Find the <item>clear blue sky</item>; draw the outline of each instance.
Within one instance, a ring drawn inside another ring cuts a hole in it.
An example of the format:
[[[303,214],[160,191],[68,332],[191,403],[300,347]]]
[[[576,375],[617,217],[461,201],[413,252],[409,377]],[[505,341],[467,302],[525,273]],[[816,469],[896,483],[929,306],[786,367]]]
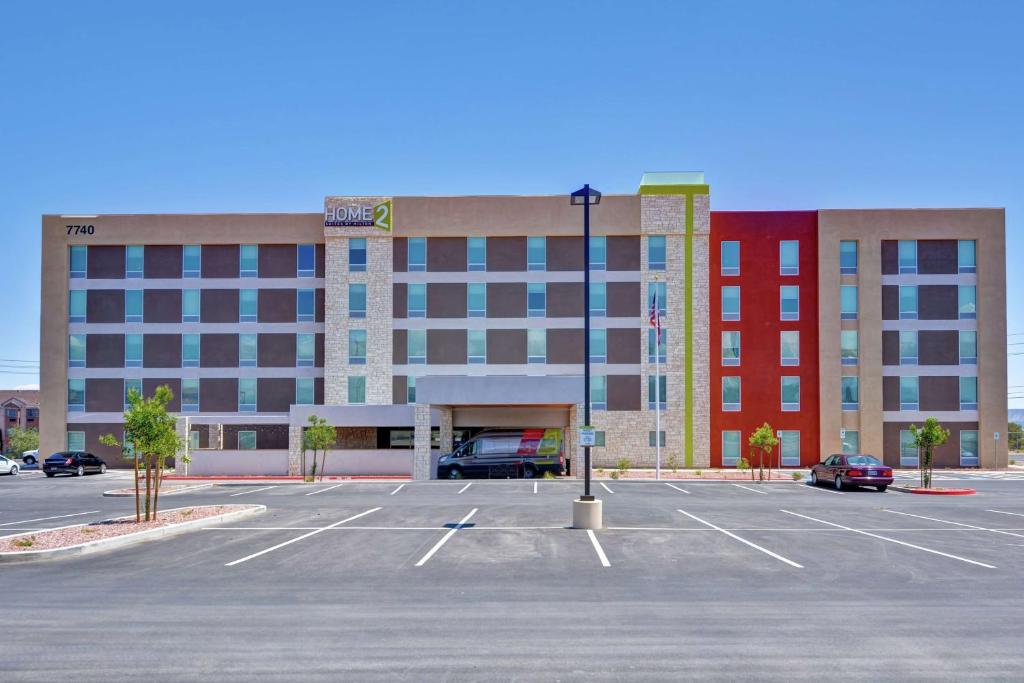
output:
[[[42,213],[319,211],[325,194],[560,193],[588,182],[607,192],[631,192],[647,170],[704,170],[711,184],[713,209],[1004,206],[1007,210],[1010,342],[1024,342],[1024,269],[1015,258],[1024,248],[1024,117],[1024,10],[1020,2],[700,2],[417,2],[176,2],[5,2],[0,10],[0,265],[5,283],[0,359],[38,359],[40,217]],[[1010,357],[1012,395],[1024,396],[1024,355]],[[34,383],[37,378],[0,369],[0,386]]]

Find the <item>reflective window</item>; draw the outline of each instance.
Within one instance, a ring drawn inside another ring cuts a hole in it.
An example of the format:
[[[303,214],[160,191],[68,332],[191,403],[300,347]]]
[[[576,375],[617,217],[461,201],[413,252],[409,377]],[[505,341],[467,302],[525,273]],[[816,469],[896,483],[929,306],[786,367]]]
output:
[[[349,376],[347,386],[348,404],[366,404],[366,376]]]
[[[841,365],[857,365],[859,353],[859,336],[857,330],[842,330],[840,333],[840,339]]]
[[[239,253],[239,275],[244,278],[251,277],[258,277],[258,245],[241,245]]]
[[[660,408],[664,411],[667,407],[667,374],[661,374],[659,375],[648,375],[648,391],[647,395],[648,401],[648,409],[655,410],[656,404],[660,404]]]
[[[785,376],[781,378],[781,403],[783,411],[799,411],[800,407],[800,376]]]
[[[842,410],[847,411],[856,411],[859,407],[859,379],[855,376],[843,376],[841,379],[841,398]]]
[[[601,236],[599,237],[591,237],[589,245],[589,262],[590,270],[602,271],[606,269],[607,245],[606,237]]]
[[[727,467],[736,466],[740,459],[742,451],[741,446],[741,431],[722,431],[722,465]]]
[[[313,405],[315,401],[314,382],[314,378],[296,378],[295,383],[295,403],[298,405]]]
[[[782,331],[780,334],[780,364],[783,366],[795,366],[800,364],[800,342],[799,331]]]
[[[782,466],[796,467],[800,465],[800,432],[792,430],[779,430],[779,440],[780,458]]]
[[[125,277],[132,279],[140,279],[144,277],[144,247],[137,245],[128,245],[125,251]]]
[[[649,431],[649,447],[654,448],[658,445],[663,448],[666,446],[666,432],[663,430],[658,433],[660,445],[655,443],[655,431]]]
[[[850,240],[844,240],[839,243],[840,253],[840,274],[856,274],[858,271],[858,259],[857,242]]]
[[[200,448],[200,432],[197,430],[190,430],[189,434],[188,445],[188,450],[194,450]]]
[[[799,286],[780,286],[780,320],[787,321],[794,321],[799,320]]]
[[[123,398],[124,410],[128,410],[130,407],[130,396],[132,391],[136,392],[141,399],[143,389],[142,380],[137,378],[124,380],[124,391]]]
[[[467,317],[486,317],[487,313],[487,287],[486,283],[469,283],[467,286]]]
[[[607,330],[602,328],[591,328],[590,333],[590,361],[593,363],[605,363],[607,360]]]
[[[238,381],[238,412],[255,412],[257,407],[257,382],[255,378],[240,378]]]
[[[591,376],[590,388],[591,400],[591,410],[607,410],[607,380],[606,376],[600,375]]]
[[[961,376],[959,379],[959,392],[960,410],[978,410],[978,378],[975,376]]]
[[[912,285],[906,286],[899,286],[899,319],[918,319],[918,295],[917,286]]]
[[[87,290],[70,290],[69,295],[69,322],[86,322],[87,310]]]
[[[733,276],[740,275],[740,241],[723,241],[721,244],[721,276]]]
[[[80,334],[69,335],[68,356],[68,367],[86,367],[86,335]]]
[[[426,313],[427,298],[426,291],[426,284],[422,283],[411,283],[407,285],[407,314],[409,318],[426,318]]]
[[[607,304],[606,289],[606,283],[602,282],[591,282],[590,285],[589,307],[591,316],[602,317],[606,315]]]
[[[125,290],[124,294],[125,300],[125,322],[143,322],[143,302],[144,294],[143,290],[134,289],[132,290]]]
[[[960,465],[964,467],[975,467],[979,465],[978,434],[978,430],[960,430]]]
[[[299,244],[297,247],[297,258],[296,269],[297,277],[314,277],[316,269],[316,248],[314,244]]]
[[[412,364],[426,364],[426,330],[408,330],[407,335],[407,363]]]
[[[416,376],[408,376],[406,383],[406,399],[407,403],[412,404],[416,402]]]
[[[85,410],[85,378],[68,379],[68,389],[67,398],[68,410],[71,412],[80,412]]]
[[[143,334],[125,334],[125,367],[142,367],[143,361]]]
[[[349,272],[362,272],[366,271],[367,257],[367,242],[366,238],[351,238],[348,240],[349,252]]]
[[[840,311],[842,320],[856,320],[858,316],[858,287],[855,285],[842,285],[840,288],[840,302],[841,306]]]
[[[741,406],[741,377],[729,376],[727,377],[722,377],[722,411],[739,411]]]
[[[909,430],[900,430],[900,467],[918,467],[918,450],[914,440],[913,433]]]
[[[361,319],[366,317],[366,283],[349,283],[348,290],[349,309],[348,310],[350,318]]]
[[[297,321],[304,321],[311,322],[315,320],[315,291],[312,289],[296,289],[297,303]]]
[[[313,367],[315,364],[315,351],[316,347],[315,334],[309,333],[301,333],[296,335],[296,367]]]
[[[959,319],[977,319],[976,300],[976,286],[972,285],[960,285],[958,288],[958,307]]]
[[[201,277],[201,245],[183,245],[183,271],[182,273],[184,278],[197,278]]]
[[[900,410],[910,410],[915,411],[919,409],[919,382],[917,377],[900,377],[899,383],[900,389]]]
[[[527,296],[527,301],[528,317],[546,317],[546,283],[528,283]]]
[[[736,366],[740,365],[740,331],[723,331],[721,334],[721,364],[724,366]]]
[[[181,382],[181,406],[182,412],[198,412],[200,408],[200,380],[197,378],[183,378]]]
[[[414,237],[407,240],[407,270],[411,272],[426,270],[426,262],[427,240],[425,237]]]
[[[721,289],[721,307],[722,305],[721,318],[724,321],[736,321],[740,320],[740,286],[723,286]]]
[[[239,367],[255,367],[257,364],[257,340],[258,338],[256,334],[239,334]]]
[[[918,331],[899,331],[899,356],[901,365],[918,365]]]
[[[186,289],[182,291],[182,322],[200,322],[201,316],[201,294],[199,289]]]
[[[252,450],[256,449],[256,432],[253,430],[245,430],[243,431],[239,431],[237,437],[238,450]]]
[[[902,240],[898,242],[898,263],[899,273],[905,273],[912,274],[917,273],[917,242],[912,240]]]
[[[656,359],[655,354],[655,346],[657,342],[657,329],[648,327],[648,342],[647,346],[648,360],[651,364],[657,362],[663,364],[667,362],[667,339],[668,331],[662,327],[660,343],[658,343],[658,354]]]
[[[959,364],[977,364],[977,331],[959,331]]]
[[[795,240],[786,240],[780,242],[780,275],[795,275],[799,274],[799,242]]]
[[[527,330],[527,347],[528,363],[546,363],[546,338],[547,330],[543,328],[531,328]]]
[[[239,292],[239,322],[257,322],[258,308],[258,290],[252,289],[241,289]]]
[[[530,271],[542,271],[546,270],[546,237],[528,237],[527,252],[527,269]]]
[[[468,363],[473,364],[482,364],[486,363],[486,330],[471,330],[467,330],[467,349]]]
[[[182,340],[182,354],[181,367],[199,367],[200,363],[200,334],[183,334],[181,338]]]
[[[650,282],[648,285],[648,290],[647,311],[644,313],[649,313],[654,301],[656,295],[657,297],[658,310],[663,318],[667,316],[667,282]]]
[[[87,246],[81,245],[74,245],[69,248],[69,274],[71,278],[83,278],[87,277]]]
[[[350,329],[348,337],[348,363],[354,365],[366,365],[367,343],[367,334],[365,329]]]
[[[958,273],[976,273],[976,240],[958,240]]]
[[[67,431],[67,450],[72,451],[85,451],[85,435],[84,431]]]
[[[843,437],[842,438],[842,454],[858,454],[860,450],[860,446],[859,431],[846,429]]]
[[[467,240],[467,271],[486,271],[487,256],[486,241],[486,237],[469,237]]]
[[[666,270],[666,237],[663,235],[652,235],[647,237],[648,243],[648,270]]]

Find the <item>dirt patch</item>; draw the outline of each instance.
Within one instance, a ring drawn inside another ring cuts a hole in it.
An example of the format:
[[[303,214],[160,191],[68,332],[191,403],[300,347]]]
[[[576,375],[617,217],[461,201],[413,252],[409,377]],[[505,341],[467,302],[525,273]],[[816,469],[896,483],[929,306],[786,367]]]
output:
[[[159,512],[157,520],[146,522],[136,523],[133,516],[46,531],[30,532],[0,539],[0,552],[51,550],[168,526],[175,524],[211,517],[230,512],[256,507],[252,505],[219,505],[215,506],[199,506]]]

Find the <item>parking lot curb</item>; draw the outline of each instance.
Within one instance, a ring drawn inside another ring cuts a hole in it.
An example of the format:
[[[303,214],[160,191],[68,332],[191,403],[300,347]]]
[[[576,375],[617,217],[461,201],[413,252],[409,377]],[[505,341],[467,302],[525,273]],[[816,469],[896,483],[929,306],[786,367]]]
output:
[[[225,522],[241,520],[261,514],[266,511],[266,505],[253,505],[242,510],[237,510],[206,518],[188,521],[111,538],[85,542],[77,545],[54,549],[0,552],[0,564],[41,561],[74,557],[121,548],[161,538],[166,538],[204,527],[217,525]],[[182,508],[173,508],[163,512],[171,512],[176,510],[208,506],[186,506]],[[84,524],[75,526],[88,526]]]
[[[160,496],[168,496],[178,494],[194,490],[213,487],[215,483],[211,482],[187,487],[175,490],[165,491],[161,490]],[[134,490],[130,490],[125,493],[119,492],[125,489],[114,489],[103,492],[102,497],[132,497],[136,494]]]
[[[945,495],[949,496],[964,495],[971,495],[976,494],[976,490],[971,488],[951,488],[933,489],[902,487],[892,487],[892,490],[913,494],[924,495],[934,495],[938,496]]]

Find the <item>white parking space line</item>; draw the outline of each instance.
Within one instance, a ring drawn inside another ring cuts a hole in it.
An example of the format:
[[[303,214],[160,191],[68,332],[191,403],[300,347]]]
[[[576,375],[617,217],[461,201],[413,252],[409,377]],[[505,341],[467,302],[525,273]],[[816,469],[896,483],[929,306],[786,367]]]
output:
[[[391,491],[389,495],[394,495],[398,493],[405,485],[405,483],[401,484],[396,488],[392,491]]]
[[[472,482],[471,482],[469,483],[468,483],[458,491],[458,494],[460,494],[467,490],[471,485],[472,487]]]
[[[91,511],[53,516],[8,522],[0,523],[0,526],[9,526],[33,522],[65,518],[85,515],[90,514],[95,514],[101,511],[97,510]]]
[[[538,482],[535,481],[533,485],[533,493],[536,494],[538,493]]]
[[[276,488],[276,485],[272,486],[268,486],[249,490],[231,494],[229,497],[234,497],[267,490],[274,488]]]
[[[306,496],[314,495],[335,489],[342,486],[344,484],[338,484],[313,491],[305,494]]]
[[[690,492],[686,490],[674,485],[670,483],[666,483],[667,486],[681,492],[685,494],[689,494]]]
[[[1019,516],[1024,517],[1024,514],[1011,512],[989,509],[985,511],[996,513],[1008,515]]]
[[[421,567],[459,530],[460,530],[477,511],[477,508],[474,508],[454,527],[449,530],[414,566]]]
[[[998,529],[994,529],[963,523],[904,512],[888,509],[883,509],[884,512],[895,514],[902,515],[963,527],[970,529],[986,531],[994,533],[1003,534],[1020,538],[1024,538],[1024,534],[1015,533],[1008,531]]]
[[[726,535],[748,546],[764,553],[795,568],[803,568],[803,566],[791,560],[760,546],[737,535],[727,530],[717,526],[692,514],[680,509],[676,510],[686,516],[692,519]]]
[[[760,494],[767,495],[767,492],[742,485],[738,484],[732,484],[733,486],[749,491]]]
[[[800,488],[811,491],[826,492],[841,495],[845,495],[844,492],[818,486],[807,484],[798,484],[796,485]]]
[[[608,492],[610,493],[614,493],[614,491],[607,486],[607,485],[602,482],[599,482],[602,487]]]
[[[611,566],[593,530],[588,529],[587,532],[589,537],[601,563],[603,567],[607,568]]]
[[[786,510],[780,510],[781,512],[852,532],[915,549],[982,567],[991,569],[995,569],[995,566],[947,553],[902,541],[885,536],[880,535],[834,523]]]
[[[226,567],[234,566],[263,555],[296,542],[341,525],[345,523],[365,516],[380,509],[380,507],[376,507],[334,523],[326,527],[316,529],[308,533],[278,544],[229,563],[225,564]]]

